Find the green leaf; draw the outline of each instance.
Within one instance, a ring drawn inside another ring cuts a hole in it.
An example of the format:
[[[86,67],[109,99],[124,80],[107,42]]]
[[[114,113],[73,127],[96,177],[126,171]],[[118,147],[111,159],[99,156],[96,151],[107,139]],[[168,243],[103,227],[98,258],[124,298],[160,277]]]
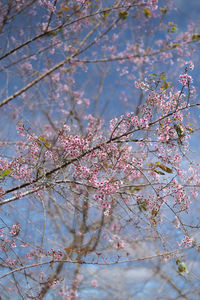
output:
[[[172,169],[162,164],[161,164],[157,166],[159,167],[159,168],[168,173],[173,173]]]
[[[187,268],[184,262],[179,260],[178,258],[176,261],[176,263],[178,266],[178,270],[181,276],[182,274],[183,276],[184,271],[187,275],[189,273]]]
[[[161,88],[161,89],[166,90],[168,87],[168,83],[164,80],[162,85]]]
[[[165,175],[166,174],[158,170],[154,170],[157,174],[161,175]]]
[[[61,6],[63,7],[61,7],[63,11],[68,11],[69,9],[70,8],[64,5]]]
[[[12,169],[8,169],[4,171],[2,175],[4,176],[4,177],[9,175],[12,171]]]
[[[153,73],[150,73],[149,76],[152,76],[157,77],[157,74]]]
[[[110,13],[111,12],[105,11],[103,13],[103,19],[106,19],[107,17],[108,15],[109,17]]]
[[[168,32],[173,33],[178,30],[177,28],[177,24],[172,23],[174,22],[170,22],[168,23],[170,27],[168,30]]]
[[[170,7],[165,7],[167,8],[160,8],[161,13],[164,15],[166,14],[169,8]]]
[[[119,18],[124,19],[122,20],[126,20],[126,19],[129,14],[127,11],[121,11],[120,9],[119,14]]]
[[[2,172],[1,171],[0,178],[1,179],[3,179],[7,176],[12,172],[12,169],[8,169],[6,170]]]
[[[50,146],[50,142],[49,144],[48,138],[47,140],[44,136],[40,136],[38,140],[37,139],[37,143],[40,147],[45,148],[49,148]]]
[[[151,16],[151,12],[146,8],[144,8],[144,14],[146,18],[147,16],[147,18]]]
[[[156,217],[158,213],[158,209],[154,208],[153,208],[151,212],[152,216]]]
[[[134,188],[135,191],[139,191],[143,188],[140,186],[138,186]]]
[[[159,72],[159,75],[162,80],[166,79],[166,74],[165,76],[164,72]]]
[[[192,36],[192,40],[199,40],[200,38],[200,34],[193,34]]]
[[[145,212],[147,209],[147,204],[144,200],[143,202],[137,201],[138,207],[140,211],[144,210]]]
[[[57,36],[57,32],[51,31],[44,34],[47,36]]]
[[[172,27],[170,32],[172,32],[172,33],[176,31],[177,31],[177,27],[174,26]]]
[[[177,44],[173,44],[172,47],[172,48],[176,48],[180,46],[180,43],[175,43]]]
[[[185,136],[185,131],[184,127],[180,124],[179,125],[175,124],[174,127],[177,133],[179,138],[181,138]]]
[[[194,129],[188,126],[184,127],[187,128],[185,129],[191,133],[194,133]]]
[[[48,178],[51,178],[51,174],[46,174],[47,179]]]

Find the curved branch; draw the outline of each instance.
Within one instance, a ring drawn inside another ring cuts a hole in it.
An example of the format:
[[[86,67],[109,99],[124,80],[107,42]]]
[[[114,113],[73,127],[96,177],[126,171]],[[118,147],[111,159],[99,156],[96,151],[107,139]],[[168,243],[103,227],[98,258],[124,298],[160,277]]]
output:
[[[171,255],[175,255],[181,252],[187,250],[185,249],[178,249],[180,250],[176,250],[162,253],[144,257],[131,259],[127,260],[118,261],[112,262],[105,262],[107,261],[101,262],[95,262],[83,261],[67,259],[63,260],[54,260],[38,263],[21,267],[13,270],[1,276],[0,275],[0,279],[4,278],[14,273],[19,272],[26,269],[33,268],[45,265],[57,263],[71,263],[76,264],[95,265],[100,265],[102,266],[107,265],[111,265],[128,263],[132,263],[140,261],[148,260]]]

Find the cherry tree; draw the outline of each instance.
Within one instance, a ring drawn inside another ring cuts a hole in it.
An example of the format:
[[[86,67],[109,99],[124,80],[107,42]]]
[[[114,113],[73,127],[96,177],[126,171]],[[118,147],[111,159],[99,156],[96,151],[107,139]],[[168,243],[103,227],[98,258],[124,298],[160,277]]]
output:
[[[198,151],[199,121],[198,79],[196,73],[198,69],[198,53],[200,36],[197,24],[182,12],[180,2],[151,0],[109,0],[105,1],[71,0],[10,0],[1,2],[0,32],[1,36],[1,97],[0,104],[1,112],[0,201],[1,299],[144,299],[145,295],[153,299],[199,299],[199,265],[197,259],[200,251],[199,228],[199,209],[198,192],[200,184]],[[188,22],[186,30],[181,23],[183,17]]]

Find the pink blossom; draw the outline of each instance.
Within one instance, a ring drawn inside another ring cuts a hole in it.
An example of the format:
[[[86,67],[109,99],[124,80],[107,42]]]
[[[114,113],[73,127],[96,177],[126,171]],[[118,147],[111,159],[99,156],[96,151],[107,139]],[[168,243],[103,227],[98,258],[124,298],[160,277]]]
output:
[[[97,288],[98,287],[98,283],[97,280],[93,280],[92,279],[91,284],[94,288]]]
[[[190,236],[185,236],[182,240],[180,246],[187,247],[191,247],[193,242],[193,238],[189,237]]]
[[[16,261],[16,260],[13,259],[13,260],[9,258],[5,261],[7,262],[9,266],[11,266],[15,265]]]
[[[194,65],[192,61],[190,61],[189,64],[189,69],[192,70],[194,69]]]
[[[179,228],[180,226],[180,222],[177,216],[176,215],[173,222],[176,228]]]
[[[180,78],[179,82],[181,82],[183,86],[189,85],[188,84],[189,82],[193,82],[192,77],[190,76],[186,73],[184,74],[182,74],[178,77]]]
[[[18,236],[21,230],[20,224],[14,224],[12,227],[11,231],[10,232],[13,237],[14,237]]]
[[[17,247],[15,243],[13,241],[11,244],[12,248],[16,248]]]

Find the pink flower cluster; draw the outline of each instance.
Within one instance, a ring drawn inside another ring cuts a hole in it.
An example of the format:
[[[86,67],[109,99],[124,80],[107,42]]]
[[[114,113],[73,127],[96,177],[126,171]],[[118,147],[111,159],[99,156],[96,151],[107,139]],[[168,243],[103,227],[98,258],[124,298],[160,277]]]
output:
[[[69,300],[73,300],[77,299],[78,296],[77,289],[74,289],[73,291],[73,289],[69,287],[64,285],[59,291],[58,294],[60,296],[64,296],[64,298],[62,299]]]
[[[79,136],[75,135],[76,136],[71,135],[65,136],[64,134],[63,136],[59,138],[59,142],[60,141],[62,146],[66,152],[66,156],[67,154],[70,155],[72,157],[78,156],[79,155],[84,151],[88,150],[88,141],[85,139]]]
[[[39,5],[42,6],[46,6],[50,13],[54,13],[56,8],[53,3],[53,0],[52,1],[48,0],[50,1],[46,0],[39,0]]]
[[[178,77],[180,78],[179,82],[181,82],[183,86],[187,86],[190,82],[193,82],[192,77],[190,76],[186,73],[184,74],[182,74]]]
[[[26,255],[27,259],[33,259],[35,258],[36,259],[42,255],[46,257],[49,257],[53,259],[54,260],[58,261],[62,259],[63,258],[63,254],[61,250],[56,250],[52,248],[52,249],[47,251],[43,250],[39,250],[39,249],[32,250],[28,253]]]
[[[152,10],[157,10],[158,6],[157,3],[158,5],[158,0],[148,0],[147,5],[148,3],[149,8]]]
[[[187,247],[192,247],[193,239],[188,236],[185,236],[182,240],[180,246]]]
[[[94,288],[97,288],[98,287],[98,283],[97,280],[93,280],[92,279],[91,284]]]
[[[47,252],[47,256],[53,256],[53,260],[59,261],[60,260],[63,258],[63,254],[61,250],[57,250],[51,249],[52,250]]]
[[[103,194],[95,194],[94,197],[96,201],[100,204],[100,208],[108,209],[108,210],[110,209],[110,205],[107,200],[104,200],[104,198]]]
[[[88,181],[91,183],[99,189],[103,194],[107,194],[107,195],[116,193],[119,188],[119,183],[118,181],[114,181],[104,180],[99,181],[96,176],[94,176]]]
[[[75,167],[75,173],[74,171],[73,177],[83,178],[88,179],[91,175],[92,174],[91,169],[88,168],[84,166],[80,165],[79,165]]]
[[[13,237],[14,237],[18,236],[21,230],[20,224],[14,224],[12,227],[11,231],[10,232]]]
[[[16,260],[8,258],[7,259],[6,261],[9,266],[14,266],[16,264]]]

